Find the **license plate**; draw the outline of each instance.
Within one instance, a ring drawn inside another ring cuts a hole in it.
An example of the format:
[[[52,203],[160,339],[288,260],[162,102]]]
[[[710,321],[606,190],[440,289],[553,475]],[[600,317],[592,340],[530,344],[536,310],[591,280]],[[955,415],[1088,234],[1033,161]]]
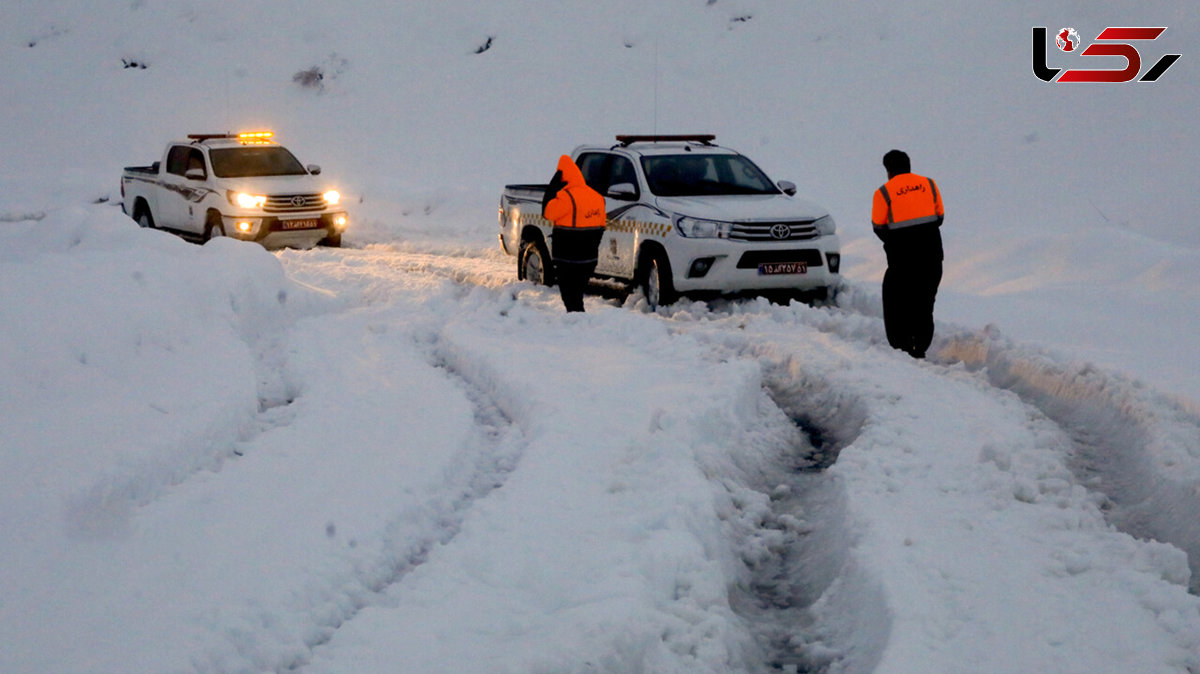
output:
[[[320,220],[316,218],[310,219],[284,220],[280,220],[280,228],[284,230],[313,229],[320,227]]]
[[[800,274],[807,273],[807,262],[780,262],[778,263],[763,263],[758,266],[758,275]]]

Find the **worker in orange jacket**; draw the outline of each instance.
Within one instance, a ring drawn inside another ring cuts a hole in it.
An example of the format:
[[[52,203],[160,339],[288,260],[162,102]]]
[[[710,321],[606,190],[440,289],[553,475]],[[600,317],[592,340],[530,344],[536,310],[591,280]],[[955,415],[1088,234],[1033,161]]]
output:
[[[940,229],[945,214],[940,191],[932,179],[912,173],[909,156],[900,150],[891,150],[883,156],[883,164],[889,180],[875,192],[873,200],[872,221],[874,232],[883,242],[888,264],[882,284],[884,319],[887,337],[890,345],[917,358],[924,358],[931,343],[934,331],[933,312],[936,295],[943,273],[943,250]]]
[[[598,251],[607,220],[605,200],[600,194],[587,185],[579,168],[570,156],[562,155],[543,199],[543,215],[552,222],[551,248],[556,278],[564,305],[568,312],[584,312],[583,292],[598,262]]]

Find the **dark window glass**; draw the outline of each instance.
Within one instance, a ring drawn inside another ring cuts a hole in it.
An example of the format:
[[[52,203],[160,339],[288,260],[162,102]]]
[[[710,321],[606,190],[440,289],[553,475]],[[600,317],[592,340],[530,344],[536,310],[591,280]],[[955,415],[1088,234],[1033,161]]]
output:
[[[197,169],[204,172],[207,177],[207,172],[205,168],[204,157],[202,151],[198,149],[192,148],[188,155],[188,160],[187,171],[191,171]]]
[[[215,175],[222,178],[292,175],[303,175],[308,172],[299,161],[284,147],[240,147],[238,148],[220,148],[210,150],[210,157]]]
[[[755,194],[778,194],[779,190],[760,169],[748,159],[740,155],[683,154],[644,156],[641,161],[651,192],[660,196],[750,195]]]
[[[167,165],[166,169],[168,173],[183,176],[186,172],[188,165],[188,160],[191,148],[181,145],[175,145],[169,150],[167,158]]]
[[[629,158],[617,155],[614,155],[611,167],[609,186],[624,184],[632,184],[635,190],[637,190],[637,179],[633,163]]]
[[[586,183],[600,194],[605,195],[612,186],[624,183],[631,184],[637,192],[637,180],[634,166],[631,160],[626,157],[620,155],[601,153],[585,153],[580,156],[578,161]]]
[[[590,187],[603,195],[607,191],[606,167],[608,155],[600,153],[583,153],[577,160],[586,183]]]

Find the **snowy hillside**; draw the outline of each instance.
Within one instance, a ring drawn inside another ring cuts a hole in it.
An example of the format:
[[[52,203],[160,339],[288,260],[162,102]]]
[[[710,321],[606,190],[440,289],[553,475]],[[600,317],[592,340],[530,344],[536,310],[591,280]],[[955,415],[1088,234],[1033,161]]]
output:
[[[0,349],[0,672],[43,672],[1200,672],[1200,296],[1200,230],[1194,226],[1200,139],[1192,118],[1200,102],[1200,16],[1184,1],[1114,8],[1088,3],[858,3],[824,6],[749,0],[577,3],[86,2],[50,0],[6,6],[0,31]],[[515,281],[514,262],[495,247],[495,202],[504,183],[546,180],[559,154],[622,132],[711,132],[833,212],[844,244],[846,285],[836,307],[776,306],[761,300],[684,302],[654,315],[639,298],[588,297],[588,315],[564,316],[556,292]],[[201,246],[137,227],[114,206],[121,166],[154,162],[167,141],[191,132],[268,127],[301,157],[341,180],[355,223],[343,249],[275,252],[225,239]],[[930,362],[917,363],[886,348],[877,293],[884,260],[867,222],[870,194],[885,178],[878,158],[900,146],[945,192],[947,264]],[[1030,28],[1073,25],[1087,38],[1106,26],[1170,26],[1142,55],[1183,54],[1159,82],[1078,87],[1043,83],[1030,72]]]

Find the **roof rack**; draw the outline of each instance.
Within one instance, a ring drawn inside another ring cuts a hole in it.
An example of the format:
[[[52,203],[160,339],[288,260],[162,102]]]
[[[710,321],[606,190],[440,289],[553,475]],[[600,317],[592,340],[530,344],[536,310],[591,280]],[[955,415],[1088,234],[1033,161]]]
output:
[[[616,138],[620,146],[628,146],[634,143],[645,142],[697,142],[706,145],[712,145],[716,135],[708,134],[683,134],[681,135],[617,135]]]
[[[214,134],[188,134],[187,138],[196,142],[201,142],[214,139],[231,139],[237,137],[233,134],[229,133],[218,133]]]

